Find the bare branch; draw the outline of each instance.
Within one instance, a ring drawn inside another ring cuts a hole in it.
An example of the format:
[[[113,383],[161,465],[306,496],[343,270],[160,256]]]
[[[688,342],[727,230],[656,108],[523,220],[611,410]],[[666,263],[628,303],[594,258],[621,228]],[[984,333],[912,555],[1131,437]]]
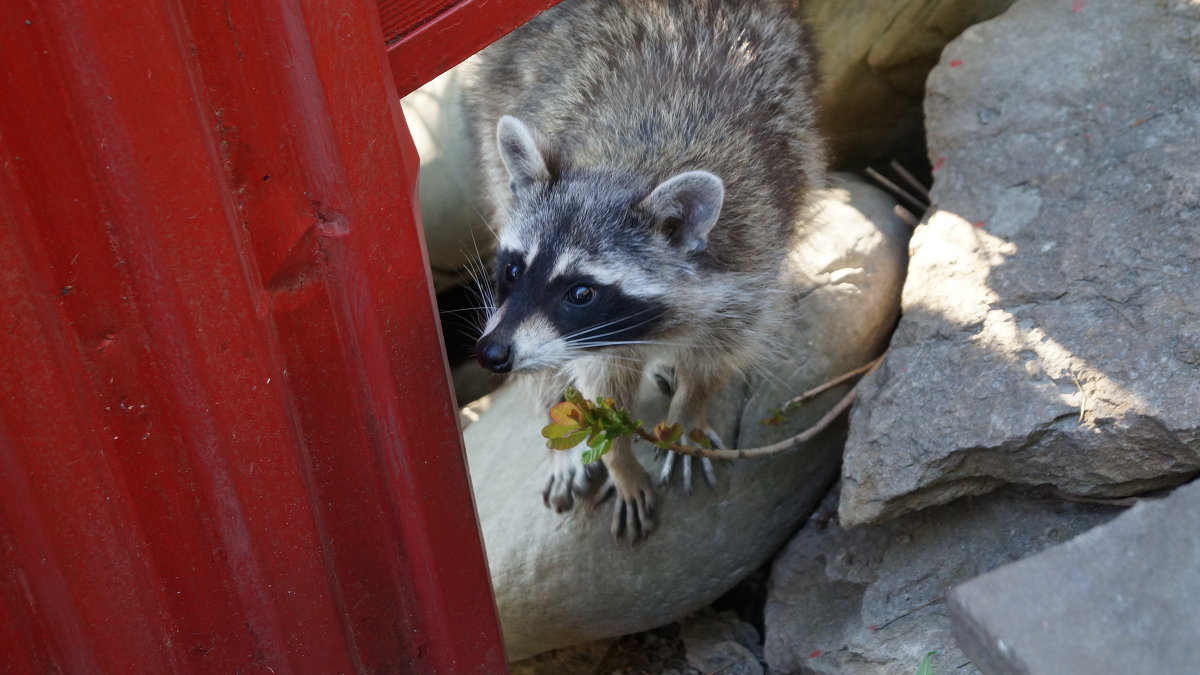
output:
[[[837,377],[808,390],[786,402],[781,408],[787,408],[798,404],[822,393],[859,375],[867,373],[878,367],[886,355],[886,351],[875,359],[865,365]]]
[[[791,450],[813,438],[827,427],[852,405],[856,397],[857,384],[823,416],[815,423],[798,434],[775,444],[747,449],[713,449],[672,443],[668,445],[669,449],[680,454],[716,459],[736,459],[768,456]],[[886,351],[877,358],[865,365],[813,388],[790,400],[784,407],[798,403],[821,393],[856,376],[870,372],[879,366],[886,355]],[[652,443],[659,444],[659,440],[642,428],[635,431],[640,437]]]
[[[669,449],[680,454],[717,459],[737,459],[769,456],[793,449],[814,437],[826,428],[855,401],[856,389],[852,389],[817,422],[800,433],[781,442],[766,446],[746,449],[711,449],[674,443],[668,445]],[[640,427],[636,432],[644,440],[656,443],[657,439]]]

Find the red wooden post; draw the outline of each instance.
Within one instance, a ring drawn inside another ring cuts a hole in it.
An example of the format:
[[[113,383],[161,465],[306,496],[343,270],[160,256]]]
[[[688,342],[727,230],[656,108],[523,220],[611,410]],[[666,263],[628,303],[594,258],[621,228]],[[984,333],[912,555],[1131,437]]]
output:
[[[467,58],[553,5],[560,0],[379,0],[384,32],[397,88],[403,96]]]
[[[399,111],[375,5],[368,0],[266,0],[262,2],[91,0],[7,0],[0,7],[0,318],[0,672],[503,672],[505,661],[466,475],[416,213],[416,156]],[[405,82],[436,75],[423,64]]]

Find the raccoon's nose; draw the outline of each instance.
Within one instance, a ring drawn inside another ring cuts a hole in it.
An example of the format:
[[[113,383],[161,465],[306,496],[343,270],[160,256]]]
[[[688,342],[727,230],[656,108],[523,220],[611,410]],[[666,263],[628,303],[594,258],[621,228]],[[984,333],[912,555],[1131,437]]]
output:
[[[494,341],[485,336],[476,344],[476,354],[478,362],[484,367],[496,373],[502,373],[510,371],[513,366],[513,358],[509,344]]]

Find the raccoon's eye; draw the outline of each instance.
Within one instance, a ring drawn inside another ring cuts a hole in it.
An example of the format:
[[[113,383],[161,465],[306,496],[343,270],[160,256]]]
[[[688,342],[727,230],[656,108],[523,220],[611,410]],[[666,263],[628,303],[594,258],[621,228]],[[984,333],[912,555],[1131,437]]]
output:
[[[590,303],[594,300],[596,293],[592,287],[584,284],[579,284],[570,288],[567,292],[566,299],[573,304],[582,306]]]
[[[519,263],[510,263],[504,267],[503,273],[504,279],[510,283],[515,282],[521,277],[523,270],[523,266]]]

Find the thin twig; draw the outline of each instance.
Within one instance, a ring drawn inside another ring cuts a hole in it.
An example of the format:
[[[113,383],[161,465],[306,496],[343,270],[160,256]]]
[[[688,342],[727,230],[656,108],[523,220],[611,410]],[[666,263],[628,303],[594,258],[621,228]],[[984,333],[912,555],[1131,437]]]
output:
[[[907,209],[898,203],[893,206],[893,213],[910,227],[914,228],[919,225],[919,219]]]
[[[890,163],[891,168],[895,171],[912,187],[916,190],[924,197],[927,205],[930,197],[929,190],[898,162],[893,159]]]
[[[769,456],[793,449],[814,437],[829,426],[839,415],[847,410],[855,400],[857,391],[855,386],[817,422],[800,433],[777,443],[760,447],[744,449],[712,449],[673,443],[668,445],[669,449],[680,454],[716,459],[737,459]],[[789,401],[789,404],[809,398],[858,375],[869,372],[879,366],[884,356],[882,355],[870,363],[812,389]],[[636,432],[639,437],[652,443],[658,444],[660,440],[639,426]]]
[[[814,397],[861,374],[866,373],[877,368],[887,354],[886,350],[885,352],[875,359],[865,365],[848,372],[802,393],[783,404],[782,408],[786,408]]]
[[[914,206],[924,212],[929,207],[907,191],[897,185],[872,168],[867,167],[866,172],[868,175],[898,196],[908,201]]]

